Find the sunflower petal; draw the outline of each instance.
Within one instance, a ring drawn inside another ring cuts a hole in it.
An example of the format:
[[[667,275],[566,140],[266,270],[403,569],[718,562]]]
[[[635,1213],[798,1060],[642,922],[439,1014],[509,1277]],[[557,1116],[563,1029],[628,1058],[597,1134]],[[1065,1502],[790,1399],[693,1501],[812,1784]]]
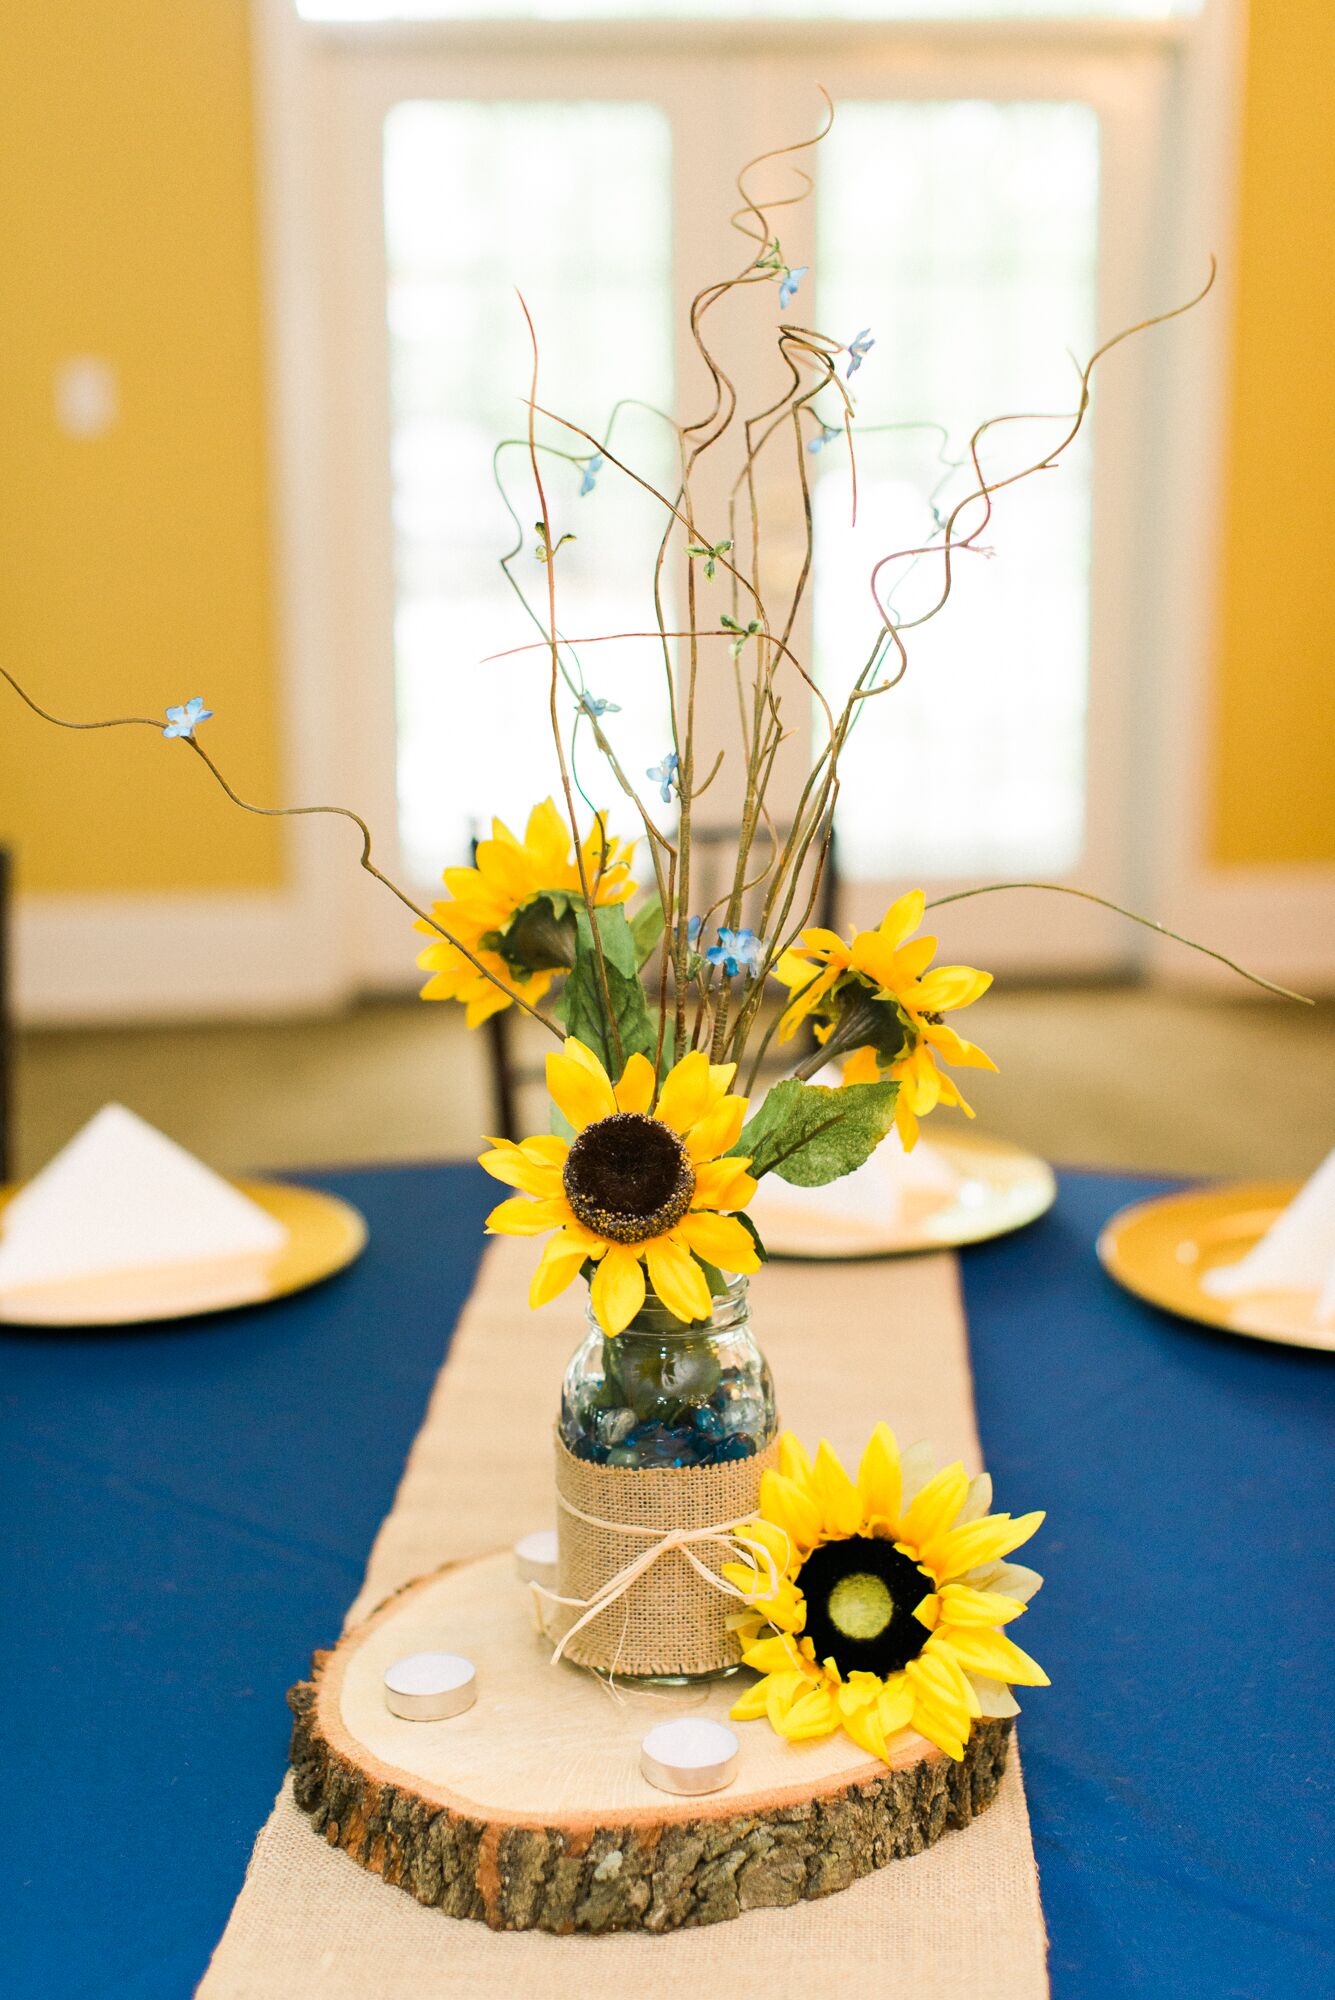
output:
[[[989,1591],[981,1591],[957,1582],[943,1585],[939,1594],[942,1620],[953,1625],[982,1626],[993,1627],[1002,1625],[1021,1615],[1026,1609],[1024,1602]]]
[[[1027,1603],[1043,1585],[1043,1576],[1033,1569],[1004,1562],[995,1562],[970,1570],[959,1580],[977,1590],[997,1593]]]
[[[982,1676],[967,1674],[969,1680],[979,1704],[979,1715],[984,1718],[999,1718],[1012,1717],[1020,1712],[1019,1705],[1009,1688],[1002,1683]]]
[[[535,1160],[523,1148],[507,1142],[501,1142],[479,1157],[479,1163],[493,1177],[525,1193],[540,1196],[556,1195],[562,1189],[560,1166]]]
[[[890,906],[878,927],[881,936],[896,950],[916,930],[922,921],[925,909],[925,893],[920,888],[903,894]]]
[[[743,1693],[729,1711],[730,1719],[745,1721],[760,1719],[766,1717],[767,1697],[767,1682],[762,1678]]]
[[[616,1105],[620,1112],[647,1113],[652,1103],[656,1080],[654,1067],[642,1053],[635,1052],[630,1057],[615,1088]]]
[[[650,1281],[659,1299],[676,1318],[687,1324],[709,1318],[712,1308],[712,1298],[708,1281],[703,1270],[686,1246],[670,1237],[650,1239],[642,1246],[648,1266]]]
[[[747,1112],[747,1098],[733,1095],[724,1097],[686,1133],[687,1152],[693,1163],[711,1161],[729,1152],[740,1136]]]
[[[562,1052],[549,1053],[546,1059],[546,1076],[549,1093],[558,1108],[577,1132],[594,1121],[613,1114],[618,1107],[611,1084],[595,1057],[572,1037],[567,1039]]]
[[[920,1549],[929,1545],[951,1525],[968,1492],[968,1478],[959,1462],[944,1468],[925,1484],[904,1512],[899,1523],[899,1538]]]
[[[683,1135],[710,1110],[717,1096],[711,1077],[708,1056],[703,1050],[693,1050],[674,1065],[664,1082],[655,1115]]]
[[[547,1303],[567,1288],[592,1253],[583,1240],[567,1230],[558,1232],[547,1243],[531,1280],[529,1296],[530,1304],[535,1309]]]
[[[761,1509],[767,1519],[786,1530],[800,1548],[809,1550],[820,1540],[821,1518],[817,1507],[804,1489],[793,1480],[772,1469],[767,1469],[762,1476],[761,1491]]]
[[[870,1755],[883,1762],[887,1760],[887,1748],[884,1730],[880,1722],[878,1710],[874,1704],[863,1704],[850,1713],[844,1713],[841,1718],[845,1732],[856,1744]]]
[[[861,1459],[858,1474],[858,1485],[866,1516],[893,1522],[898,1521],[901,1505],[901,1467],[898,1447],[894,1434],[884,1422],[878,1422]]]
[[[672,1233],[673,1238],[722,1271],[732,1273],[753,1273],[760,1269],[760,1260],[752,1237],[744,1225],[733,1218],[710,1211],[696,1211],[685,1216]]]
[[[934,1542],[929,1560],[941,1581],[958,1579],[967,1571],[1008,1554],[1031,1537],[1045,1518],[1042,1510],[1013,1519],[1007,1515],[992,1515],[951,1530]]]
[[[629,1325],[643,1305],[646,1289],[644,1268],[635,1249],[624,1245],[614,1244],[609,1246],[599,1264],[591,1285],[591,1302],[595,1317],[605,1333],[615,1336]]]
[[[942,1626],[934,1637],[947,1645],[962,1669],[1006,1682],[1030,1686],[1050,1686],[1049,1678],[1040,1666],[1002,1632],[969,1627]]]
[[[570,1219],[570,1210],[564,1199],[534,1200],[522,1195],[512,1197],[496,1206],[487,1216],[485,1226],[486,1232],[520,1237],[538,1235],[562,1226]]]
[[[755,1194],[758,1184],[749,1174],[750,1159],[732,1156],[695,1165],[695,1188],[692,1200],[692,1212],[722,1209],[737,1211],[745,1208]]]
[[[827,1441],[821,1439],[812,1474],[812,1486],[820,1508],[826,1533],[843,1536],[855,1534],[863,1522],[863,1505],[861,1495]]]

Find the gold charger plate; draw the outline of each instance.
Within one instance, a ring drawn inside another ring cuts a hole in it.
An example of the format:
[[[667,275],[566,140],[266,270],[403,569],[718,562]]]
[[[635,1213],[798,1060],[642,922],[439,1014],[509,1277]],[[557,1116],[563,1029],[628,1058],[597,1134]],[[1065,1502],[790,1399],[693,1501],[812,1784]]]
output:
[[[365,1246],[368,1232],[364,1217],[351,1204],[320,1190],[269,1180],[234,1179],[230,1184],[288,1228],[288,1243],[273,1257],[203,1261],[177,1269],[133,1271],[46,1287],[19,1303],[12,1294],[10,1304],[0,1303],[0,1325],[61,1328],[104,1327],[199,1316],[266,1302],[318,1284],[353,1261]],[[0,1186],[0,1214],[19,1188]]]
[[[1125,1289],[1155,1305],[1193,1321],[1262,1340],[1335,1351],[1335,1328],[1321,1328],[1315,1321],[1316,1292],[1258,1292],[1235,1299],[1216,1298],[1202,1287],[1202,1277],[1212,1269],[1236,1263],[1254,1247],[1298,1193],[1301,1182],[1251,1182],[1171,1195],[1131,1205],[1112,1217],[1099,1236],[1096,1250],[1105,1269]]]
[[[1053,1205],[1057,1190],[1054,1172],[1044,1160],[1004,1142],[974,1135],[932,1136],[932,1147],[960,1178],[953,1196],[934,1191],[912,1191],[906,1195],[900,1215],[880,1230],[854,1217],[843,1223],[834,1214],[804,1217],[785,1207],[765,1216],[764,1183],[748,1209],[772,1257],[807,1261],[902,1255],[961,1246],[1002,1236],[1035,1221]]]

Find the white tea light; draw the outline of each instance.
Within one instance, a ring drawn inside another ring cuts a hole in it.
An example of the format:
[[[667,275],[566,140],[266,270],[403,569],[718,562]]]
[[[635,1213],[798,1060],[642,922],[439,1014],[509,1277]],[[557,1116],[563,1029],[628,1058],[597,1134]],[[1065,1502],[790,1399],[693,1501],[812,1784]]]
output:
[[[557,1535],[555,1530],[541,1530],[526,1534],[514,1544],[513,1553],[516,1570],[521,1583],[537,1583],[549,1586],[555,1584],[558,1554]]]
[[[699,1717],[685,1717],[657,1725],[642,1739],[640,1760],[642,1775],[659,1790],[685,1796],[707,1794],[727,1787],[737,1775],[740,1753],[739,1738],[724,1725]]]
[[[476,1676],[472,1661],[451,1652],[420,1652],[397,1660],[386,1669],[383,1678],[386,1705],[397,1717],[417,1721],[435,1721],[458,1715],[473,1705],[476,1698]]]

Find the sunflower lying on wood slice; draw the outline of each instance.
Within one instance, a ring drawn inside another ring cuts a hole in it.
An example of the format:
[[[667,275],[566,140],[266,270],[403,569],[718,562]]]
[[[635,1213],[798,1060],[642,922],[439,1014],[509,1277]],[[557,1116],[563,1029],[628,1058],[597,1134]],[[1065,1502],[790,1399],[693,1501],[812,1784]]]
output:
[[[888,1761],[907,1732],[915,1732],[960,1761],[975,1718],[1012,1716],[1019,1711],[1010,1685],[1047,1686],[1044,1671],[1000,1629],[1023,1614],[1042,1577],[1005,1559],[1036,1532],[1045,1515],[991,1515],[991,1477],[969,1479],[958,1462],[932,1475],[929,1448],[918,1444],[902,1454],[888,1425],[874,1430],[854,1482],[824,1440],[813,1462],[791,1433],[780,1439],[780,1468],[763,1473],[759,1519],[740,1531],[770,1552],[779,1575],[777,1595],[749,1562],[725,1564],[722,1575],[753,1604],[732,1622],[742,1641],[744,1663],[763,1676],[731,1709],[734,1720],[766,1719],[790,1741],[827,1736],[841,1728],[869,1754]]]

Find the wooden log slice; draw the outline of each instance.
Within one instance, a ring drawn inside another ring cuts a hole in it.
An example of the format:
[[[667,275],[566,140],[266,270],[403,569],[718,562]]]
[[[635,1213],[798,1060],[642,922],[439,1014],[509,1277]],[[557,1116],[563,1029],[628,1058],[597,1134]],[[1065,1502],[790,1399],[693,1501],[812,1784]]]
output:
[[[819,1742],[788,1744],[762,1722],[733,1725],[742,1745],[740,1773],[729,1789],[705,1798],[677,1798],[655,1790],[639,1773],[639,1743],[653,1725],[680,1713],[724,1720],[744,1677],[668,1690],[619,1685],[615,1699],[601,1680],[579,1667],[550,1665],[550,1648],[535,1632],[529,1595],[507,1555],[458,1564],[408,1586],[313,1663],[312,1678],[292,1688],[294,1796],[327,1840],[427,1905],[498,1928],[596,1933],[627,1928],[656,1932],[723,1921],[747,1911],[826,1895],[962,1826],[991,1802],[1005,1767],[1011,1724],[994,1720],[977,1725],[959,1765],[917,1736],[892,1768],[871,1760],[841,1733]],[[464,1653],[477,1666],[478,1700],[465,1714],[435,1724],[402,1720],[386,1708],[381,1681],[390,1662],[423,1649]]]

